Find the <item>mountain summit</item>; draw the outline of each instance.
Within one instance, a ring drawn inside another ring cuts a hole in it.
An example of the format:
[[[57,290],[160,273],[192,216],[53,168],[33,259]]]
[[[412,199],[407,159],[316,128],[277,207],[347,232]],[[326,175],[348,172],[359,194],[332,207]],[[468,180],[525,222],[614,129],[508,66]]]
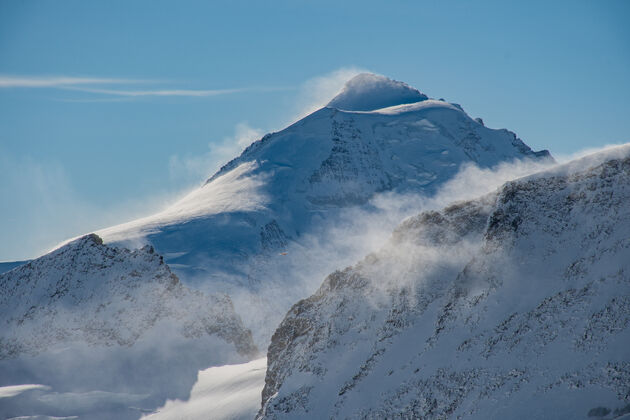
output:
[[[348,81],[342,91],[325,106],[342,110],[353,111],[371,111],[392,106],[414,103],[426,100],[429,98],[414,88],[402,82],[393,80],[383,76],[370,73],[361,73]]]
[[[548,151],[534,152],[511,131],[488,128],[466,114],[460,106],[432,99],[405,84],[372,74],[360,74],[349,81],[344,90],[324,107],[279,132],[268,134],[252,144],[194,191],[165,210],[151,216],[97,232],[107,244],[130,247],[149,243],[158,251],[184,284],[209,293],[226,293],[232,296],[237,311],[252,331],[259,347],[264,348],[271,336],[272,329],[295,301],[313,292],[319,280],[336,268],[350,263],[360,256],[355,246],[337,249],[328,243],[329,234],[349,211],[372,211],[371,201],[380,193],[434,195],[467,164],[489,169],[503,162],[524,159],[541,162],[550,161]],[[326,257],[313,259],[313,243],[326,242]],[[258,302],[259,308],[274,319],[269,319],[252,309],[253,302]]]

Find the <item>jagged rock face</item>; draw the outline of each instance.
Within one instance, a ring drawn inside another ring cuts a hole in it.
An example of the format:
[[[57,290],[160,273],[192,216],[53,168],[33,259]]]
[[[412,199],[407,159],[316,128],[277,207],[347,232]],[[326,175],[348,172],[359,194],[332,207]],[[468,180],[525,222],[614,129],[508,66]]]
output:
[[[65,342],[79,341],[102,346],[131,346],[146,332],[162,321],[173,321],[179,325],[179,333],[184,336],[216,335],[233,344],[238,352],[248,356],[257,353],[250,334],[242,325],[227,295],[206,295],[185,288],[150,246],[134,251],[105,246],[97,235],[91,234],[75,241],[51,253],[0,276],[0,310],[3,315],[3,327],[0,333],[0,359],[16,357],[22,354],[36,354],[43,350]]]
[[[186,398],[199,370],[212,365],[248,360],[258,354],[251,332],[244,327],[228,296],[206,294],[186,288],[158,254],[149,246],[134,251],[106,246],[97,235],[92,234],[76,240],[53,252],[0,275],[0,386],[28,383],[42,384],[53,391],[39,395],[31,393],[22,398],[13,398],[0,404],[0,417],[7,418],[22,415],[78,416],[93,419],[137,419],[144,411],[163,405],[166,398]]]
[[[276,331],[268,352],[268,368],[260,418],[582,418],[599,415],[623,415],[630,400],[630,239],[630,146],[594,164],[584,161],[506,184],[495,194],[476,201],[456,205],[439,212],[424,213],[401,224],[385,247],[355,266],[329,276],[314,295],[295,304]]]

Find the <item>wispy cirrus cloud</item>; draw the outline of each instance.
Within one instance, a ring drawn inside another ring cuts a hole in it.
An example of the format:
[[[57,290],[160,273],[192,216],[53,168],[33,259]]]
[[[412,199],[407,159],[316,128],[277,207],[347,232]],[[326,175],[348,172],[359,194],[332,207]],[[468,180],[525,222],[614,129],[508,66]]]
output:
[[[196,97],[213,96],[241,92],[247,89],[226,89],[204,90],[182,89],[150,90],[130,90],[108,89],[80,88],[73,88],[73,90],[78,90],[83,92],[109,95],[135,97],[142,96],[192,96]]]
[[[256,91],[263,92],[269,91],[288,90],[293,89],[289,87],[252,87],[228,89],[211,89],[207,90],[201,89],[145,89],[141,90],[109,89],[75,87],[67,87],[67,89],[90,93],[109,95],[129,97],[156,96],[179,96],[200,97],[215,96],[235,93]]]
[[[42,76],[34,77],[28,76],[0,75],[0,89],[5,88],[49,88],[76,91],[91,94],[124,97],[163,97],[167,96],[188,97],[206,97],[231,94],[243,92],[267,92],[294,89],[290,87],[282,86],[270,87],[248,87],[220,89],[144,88],[105,88],[99,86],[106,85],[141,85],[164,83],[159,81],[138,79],[109,78],[89,77],[54,76]]]
[[[84,85],[118,84],[139,83],[144,81],[138,80],[114,78],[75,77],[63,76],[42,76],[38,77],[5,75],[0,75],[0,88],[60,88]]]

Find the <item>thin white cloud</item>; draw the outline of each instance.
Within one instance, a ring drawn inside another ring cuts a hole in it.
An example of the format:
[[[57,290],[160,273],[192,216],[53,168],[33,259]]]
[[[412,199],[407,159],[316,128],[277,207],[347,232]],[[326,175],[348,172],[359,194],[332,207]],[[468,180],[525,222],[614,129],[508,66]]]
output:
[[[78,77],[58,76],[48,76],[36,77],[20,76],[0,75],[0,88],[50,88],[75,86],[79,85],[100,84],[119,84],[138,83],[143,81],[137,80],[110,78]]]
[[[108,97],[88,98],[50,98],[53,100],[58,102],[79,103],[99,103],[120,102],[128,102],[134,98],[129,97],[119,96],[106,96]]]
[[[243,88],[237,89],[224,89],[204,90],[182,89],[148,90],[130,90],[108,89],[89,88],[77,87],[70,87],[67,89],[77,90],[82,92],[120,96],[131,97],[154,96],[178,96],[199,97],[214,96],[241,92],[251,90]]]
[[[254,87],[227,89],[212,89],[208,90],[186,89],[180,89],[132,90],[110,89],[89,88],[79,87],[67,87],[67,89],[75,90],[83,92],[110,95],[128,97],[164,96],[197,97],[205,97],[244,92],[254,92],[252,91],[265,92],[287,90],[293,89],[290,87]]]
[[[139,89],[102,88],[98,85],[108,85],[160,83],[156,81],[133,79],[84,77],[52,76],[33,77],[26,76],[0,75],[0,88],[50,88],[76,91],[93,94],[123,97],[127,98],[138,97],[163,97],[167,96],[188,97],[206,97],[230,94],[242,92],[267,92],[294,89],[290,87],[252,87],[221,89],[182,89],[178,88],[168,89],[155,88]],[[77,99],[76,101],[90,101],[90,99]]]

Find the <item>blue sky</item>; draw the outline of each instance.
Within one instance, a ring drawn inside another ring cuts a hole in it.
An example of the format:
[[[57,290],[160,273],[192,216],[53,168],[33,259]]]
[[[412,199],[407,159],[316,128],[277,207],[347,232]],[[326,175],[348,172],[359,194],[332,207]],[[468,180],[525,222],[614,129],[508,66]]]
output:
[[[370,70],[409,83],[432,97],[460,103],[472,117],[482,117],[488,126],[513,130],[534,149],[548,148],[558,156],[587,148],[630,141],[630,1],[487,2],[438,1],[267,1],[1,1],[0,5],[0,261],[34,257],[63,239],[151,212],[198,183],[248,141],[265,132],[279,129],[322,100],[354,69]]]

